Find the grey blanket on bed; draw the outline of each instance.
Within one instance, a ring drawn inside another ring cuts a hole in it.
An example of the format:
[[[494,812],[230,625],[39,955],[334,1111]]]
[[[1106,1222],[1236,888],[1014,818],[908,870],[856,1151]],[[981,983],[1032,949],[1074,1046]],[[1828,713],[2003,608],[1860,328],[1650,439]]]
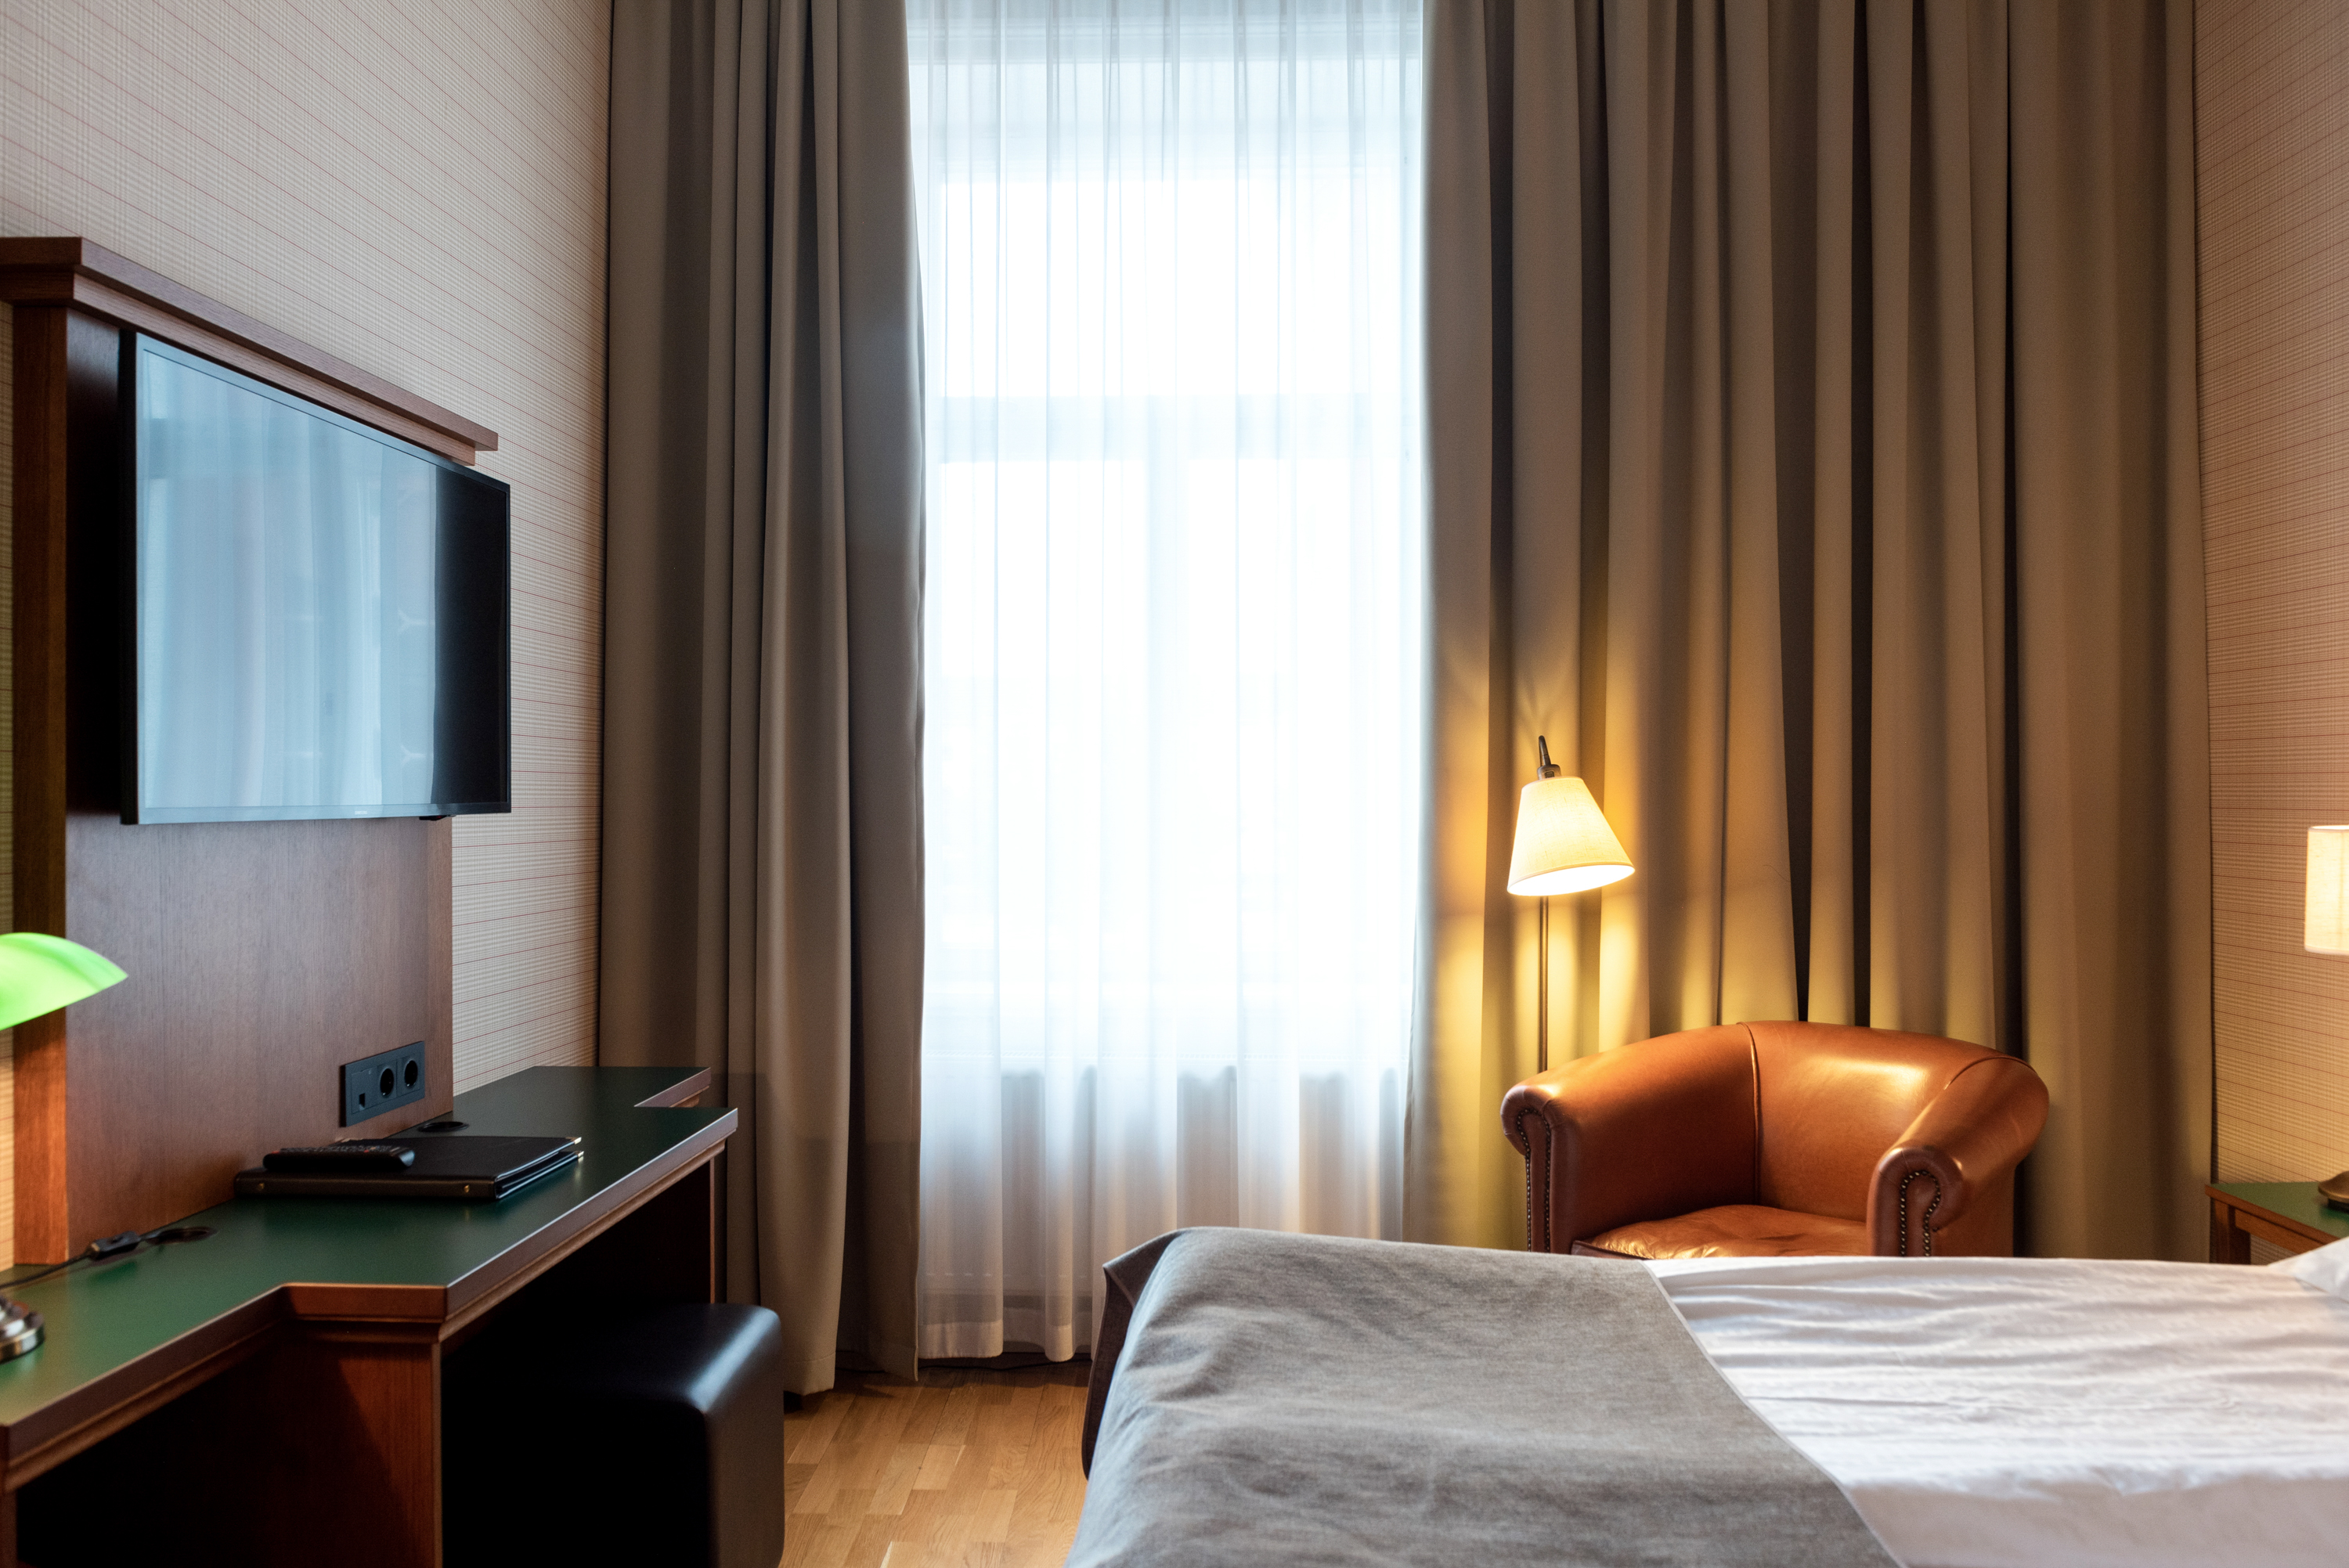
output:
[[[1627,1262],[1202,1228],[1167,1235],[1108,1265],[1112,1297],[1096,1356],[1085,1445],[1091,1481],[1069,1565],[1237,1564],[1801,1564],[1807,1568],[1894,1564],[1835,1483],[1753,1412],[1712,1365],[1647,1269]]]

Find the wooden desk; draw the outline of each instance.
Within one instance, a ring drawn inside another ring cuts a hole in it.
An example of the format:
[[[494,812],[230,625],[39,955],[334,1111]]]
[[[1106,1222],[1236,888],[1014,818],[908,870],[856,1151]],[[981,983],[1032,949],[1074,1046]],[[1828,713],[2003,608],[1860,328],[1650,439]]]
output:
[[[2349,1237],[2349,1212],[2331,1209],[2315,1192],[2316,1182],[2230,1183],[2205,1186],[2211,1203],[2209,1262],[2247,1265],[2251,1261],[2250,1242],[2256,1235],[2292,1253],[2298,1253]]]
[[[189,1217],[217,1233],[26,1285],[19,1296],[47,1317],[47,1343],[0,1373],[0,1568],[17,1563],[16,1542],[40,1568],[66,1568],[93,1542],[119,1561],[140,1514],[163,1516],[157,1541],[180,1562],[431,1565],[440,1563],[440,1366],[492,1311],[528,1289],[549,1305],[624,1312],[626,1303],[714,1296],[714,1159],[738,1122],[734,1110],[682,1107],[708,1088],[708,1073],[660,1068],[536,1068],[456,1098],[453,1114],[478,1133],[580,1134],[584,1154],[572,1167],[496,1204],[412,1200],[240,1199]],[[177,1518],[161,1501],[191,1500]]]

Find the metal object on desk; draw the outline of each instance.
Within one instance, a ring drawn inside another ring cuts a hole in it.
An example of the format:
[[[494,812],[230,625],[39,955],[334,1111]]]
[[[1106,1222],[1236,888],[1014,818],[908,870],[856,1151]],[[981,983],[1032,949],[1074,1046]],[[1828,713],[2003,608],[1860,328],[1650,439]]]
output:
[[[12,1300],[0,1296],[0,1364],[12,1360],[38,1346],[44,1338],[44,1319],[41,1314]]]

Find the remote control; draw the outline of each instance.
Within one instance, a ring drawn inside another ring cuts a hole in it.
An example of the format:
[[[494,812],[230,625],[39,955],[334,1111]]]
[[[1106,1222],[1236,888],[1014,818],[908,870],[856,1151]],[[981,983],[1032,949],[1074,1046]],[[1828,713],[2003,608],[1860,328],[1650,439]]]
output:
[[[264,1168],[272,1172],[288,1174],[328,1174],[390,1172],[405,1170],[414,1162],[414,1151],[404,1145],[382,1142],[347,1142],[316,1146],[283,1147],[264,1156]]]

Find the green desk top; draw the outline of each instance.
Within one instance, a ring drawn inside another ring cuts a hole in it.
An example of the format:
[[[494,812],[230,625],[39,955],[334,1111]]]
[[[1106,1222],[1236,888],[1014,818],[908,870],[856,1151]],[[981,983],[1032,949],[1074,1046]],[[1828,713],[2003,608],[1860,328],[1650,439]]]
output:
[[[140,1382],[133,1362],[198,1331],[225,1343],[285,1315],[267,1302],[286,1284],[424,1286],[448,1290],[451,1311],[468,1295],[467,1280],[602,1193],[687,1144],[707,1141],[721,1121],[730,1132],[734,1112],[724,1109],[655,1109],[639,1105],[691,1076],[691,1069],[540,1067],[456,1097],[452,1114],[475,1133],[581,1135],[583,1156],[563,1171],[500,1202],[473,1203],[413,1199],[240,1198],[187,1218],[216,1228],[214,1236],[77,1268],[10,1292],[45,1315],[47,1339],[31,1354],[0,1366],[0,1423],[10,1454],[24,1453],[26,1440],[46,1442],[54,1408],[113,1402],[119,1390],[92,1385]],[[43,1431],[18,1433],[28,1420]]]
[[[2213,1183],[2213,1190],[2337,1237],[2349,1238],[2349,1213],[2329,1207],[2317,1194],[2315,1181],[2271,1183]]]

